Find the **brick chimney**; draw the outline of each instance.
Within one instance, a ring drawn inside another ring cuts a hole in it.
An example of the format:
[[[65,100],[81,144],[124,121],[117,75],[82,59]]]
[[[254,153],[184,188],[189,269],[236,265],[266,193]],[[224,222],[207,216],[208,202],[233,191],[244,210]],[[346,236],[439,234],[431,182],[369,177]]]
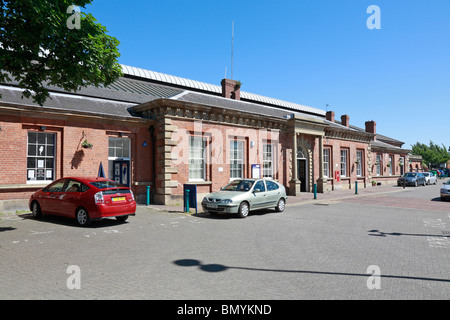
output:
[[[222,89],[222,96],[226,98],[228,98],[236,100],[240,100],[240,90],[241,84],[239,81],[228,79],[224,79],[221,81]]]
[[[344,126],[349,127],[349,116],[347,115],[342,115],[341,118],[341,124]]]
[[[376,122],[372,120],[370,121],[365,122],[365,131],[369,133],[371,133],[376,135]]]
[[[332,111],[327,111],[326,114],[326,120],[330,121],[331,122],[335,122],[335,113]]]

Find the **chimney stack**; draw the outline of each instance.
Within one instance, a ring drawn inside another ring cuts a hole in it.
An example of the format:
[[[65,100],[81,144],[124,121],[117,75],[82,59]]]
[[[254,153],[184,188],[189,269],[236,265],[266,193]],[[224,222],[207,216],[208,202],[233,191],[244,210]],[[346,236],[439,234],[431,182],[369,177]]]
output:
[[[372,120],[370,121],[365,122],[365,131],[369,133],[371,133],[376,135],[376,122]]]
[[[330,121],[331,122],[335,122],[335,113],[332,111],[327,111],[326,116],[326,120]]]
[[[341,124],[344,126],[349,127],[349,116],[347,115],[342,115],[341,118]]]
[[[236,100],[240,100],[240,89],[241,85],[240,81],[233,80],[229,79],[224,79],[221,81],[222,89],[222,95],[223,97],[232,99]]]

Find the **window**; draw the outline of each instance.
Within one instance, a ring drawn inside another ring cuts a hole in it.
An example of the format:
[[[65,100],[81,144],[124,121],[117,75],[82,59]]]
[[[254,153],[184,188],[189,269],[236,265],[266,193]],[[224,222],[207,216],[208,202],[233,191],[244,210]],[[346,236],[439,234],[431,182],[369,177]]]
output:
[[[328,148],[324,148],[323,151],[323,169],[324,177],[330,177],[330,149]]]
[[[259,189],[260,192],[265,192],[265,188],[264,181],[261,180],[257,182],[256,183],[253,190]]]
[[[55,177],[54,175],[55,159],[55,134],[51,133],[33,132],[28,132],[27,169],[27,182],[37,181],[41,182],[48,181],[53,181]]]
[[[379,154],[377,154],[376,157],[376,167],[377,165],[376,172],[377,176],[380,176],[381,175],[382,159],[381,155]]]
[[[391,169],[393,169],[394,161],[393,156],[389,156],[389,164],[388,162],[389,168],[389,175],[392,175],[393,174],[393,170]]]
[[[128,138],[118,138],[110,137],[109,140],[109,157],[118,158],[130,158],[130,139]]]
[[[130,139],[128,138],[109,137],[109,153],[108,157],[109,177],[110,179],[114,179],[114,167],[113,162],[116,160],[130,160],[130,153],[131,155],[130,146]]]
[[[244,149],[243,151],[244,146],[244,142],[242,141],[232,140],[234,141],[230,141],[230,178],[233,179],[239,178],[243,178],[244,172]]]
[[[278,183],[277,185],[275,182],[267,180],[266,183],[267,187],[267,191],[273,191],[279,189]]]
[[[201,137],[191,136],[190,138],[189,151],[189,180],[196,181],[204,181],[206,178],[206,162],[205,156],[206,142],[205,138]]]
[[[270,144],[263,144],[263,177],[269,178],[273,178],[273,157],[274,145]]]
[[[341,177],[347,177],[347,164],[348,150],[344,150],[346,149],[342,150],[341,151]]]
[[[65,192],[84,192],[88,190],[90,188],[88,187],[82,183],[74,180],[70,180],[67,185],[65,189]]]
[[[357,150],[356,166],[357,176],[361,177],[362,176],[363,160],[363,151],[359,150]]]
[[[66,179],[62,179],[62,180],[57,181],[52,184],[46,188],[46,192],[63,192],[64,188],[63,188],[67,180]]]

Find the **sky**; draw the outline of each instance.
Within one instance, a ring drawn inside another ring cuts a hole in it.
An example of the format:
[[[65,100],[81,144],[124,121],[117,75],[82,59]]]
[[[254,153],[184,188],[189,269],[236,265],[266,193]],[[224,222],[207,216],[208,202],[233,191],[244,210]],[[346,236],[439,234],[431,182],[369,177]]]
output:
[[[334,112],[337,119],[346,113],[350,118],[350,124],[364,128],[365,121],[376,120],[378,133],[403,141],[407,149],[417,142],[426,143],[432,142],[450,147],[449,123],[450,119],[450,0],[416,0],[281,0],[277,1],[259,0],[193,0],[189,1],[175,0],[95,0],[81,11],[90,13],[108,29],[108,33],[120,41],[120,63],[185,78],[219,85],[223,77],[231,78],[231,52],[232,24],[234,20],[233,79],[242,81],[241,90]],[[367,8],[375,4],[379,9],[379,13]],[[379,23],[379,28],[368,29],[368,25]]]

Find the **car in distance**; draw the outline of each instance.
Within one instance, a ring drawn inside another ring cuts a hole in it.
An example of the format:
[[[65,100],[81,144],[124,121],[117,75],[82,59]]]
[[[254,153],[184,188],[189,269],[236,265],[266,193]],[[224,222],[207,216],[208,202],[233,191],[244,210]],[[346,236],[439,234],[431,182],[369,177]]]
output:
[[[440,198],[442,201],[445,200],[450,199],[450,179],[446,182],[444,182],[444,183],[440,190]]]
[[[424,175],[426,180],[426,184],[430,185],[431,184],[436,184],[437,182],[437,178],[433,173],[429,172],[424,172],[423,175]]]
[[[36,192],[30,197],[29,204],[30,209],[34,217],[38,218],[44,215],[56,215],[75,218],[80,226],[88,226],[94,220],[100,220],[104,218],[113,217],[120,221],[125,221],[131,215],[135,215],[136,209],[136,203],[131,189],[112,180],[104,178],[77,178],[67,177],[55,181],[44,188]]]
[[[276,181],[265,179],[238,179],[231,182],[226,186],[220,189],[220,191],[208,194],[202,201],[203,210],[213,215],[221,212],[235,214],[242,218],[246,218],[250,211],[262,209],[273,208],[279,212],[284,211],[287,199],[285,187]]]
[[[402,186],[403,184],[408,185],[412,185],[416,187],[419,185],[421,185],[425,186],[426,184],[426,179],[423,173],[411,172],[409,172],[398,178],[397,182],[398,186]]]

